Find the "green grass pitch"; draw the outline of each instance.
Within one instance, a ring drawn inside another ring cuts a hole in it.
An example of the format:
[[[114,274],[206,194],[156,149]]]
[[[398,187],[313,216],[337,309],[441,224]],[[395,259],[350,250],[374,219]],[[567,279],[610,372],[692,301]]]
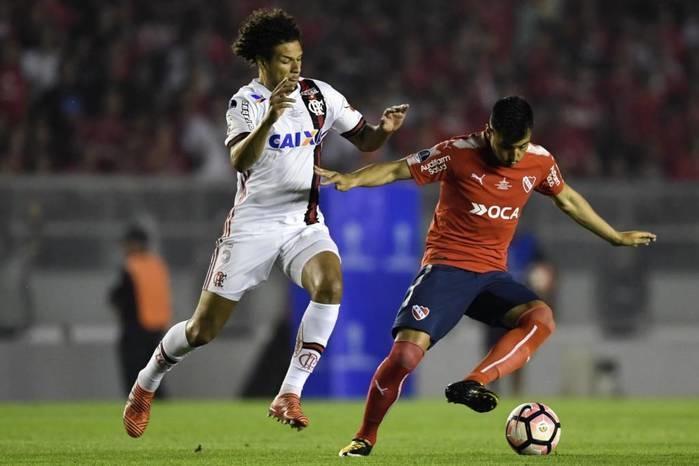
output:
[[[378,444],[369,458],[337,458],[337,452],[352,438],[363,411],[362,402],[305,401],[304,407],[311,420],[309,428],[299,433],[266,417],[267,400],[244,402],[229,401],[156,403],[148,431],[140,440],[131,439],[124,433],[121,422],[122,403],[0,404],[0,464],[146,464],[229,465],[233,464],[318,465],[345,465],[349,463],[398,465],[459,464],[485,465],[492,464],[630,464],[699,464],[699,399],[599,400],[545,399],[539,400],[550,405],[561,418],[563,433],[557,452],[547,457],[520,457],[511,451],[504,438],[504,422],[509,411],[520,402],[533,400],[503,400],[494,412],[479,415],[462,406],[450,405],[440,400],[403,400],[393,407],[382,427]]]

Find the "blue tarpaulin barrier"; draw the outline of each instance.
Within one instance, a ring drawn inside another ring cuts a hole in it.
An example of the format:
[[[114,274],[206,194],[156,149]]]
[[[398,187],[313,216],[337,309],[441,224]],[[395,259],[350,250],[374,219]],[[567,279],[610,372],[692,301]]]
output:
[[[394,317],[412,280],[419,270],[423,241],[420,230],[420,209],[418,188],[413,183],[405,182],[374,188],[359,188],[344,193],[325,187],[321,192],[321,209],[332,236],[340,249],[344,283],[344,293],[337,325],[321,360],[305,387],[304,396],[343,398],[365,397],[373,372],[390,350],[392,342],[391,330]],[[309,298],[304,290],[292,285],[294,330],[298,327]],[[410,377],[404,384],[402,392],[404,397],[412,392]]]

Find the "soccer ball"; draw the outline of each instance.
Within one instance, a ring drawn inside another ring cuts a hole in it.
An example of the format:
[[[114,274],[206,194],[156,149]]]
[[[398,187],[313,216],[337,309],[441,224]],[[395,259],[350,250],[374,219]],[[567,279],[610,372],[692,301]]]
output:
[[[542,403],[532,402],[519,405],[510,413],[507,419],[505,432],[507,441],[514,451],[522,455],[545,455],[551,453],[556,447],[561,437],[561,425],[559,419],[553,410]]]

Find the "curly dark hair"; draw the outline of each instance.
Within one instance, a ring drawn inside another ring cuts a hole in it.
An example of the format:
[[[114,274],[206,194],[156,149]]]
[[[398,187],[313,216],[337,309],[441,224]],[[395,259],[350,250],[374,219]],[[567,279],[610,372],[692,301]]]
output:
[[[493,107],[490,118],[490,124],[492,128],[500,134],[505,141],[513,142],[521,140],[525,135],[533,126],[533,112],[531,106],[524,98],[517,96],[508,96],[497,101]]]
[[[293,17],[281,9],[275,8],[273,9],[259,9],[254,11],[248,16],[240,27],[238,37],[231,47],[234,53],[254,65],[259,57],[269,60],[272,56],[273,50],[279,44],[296,41],[301,41],[301,33]]]

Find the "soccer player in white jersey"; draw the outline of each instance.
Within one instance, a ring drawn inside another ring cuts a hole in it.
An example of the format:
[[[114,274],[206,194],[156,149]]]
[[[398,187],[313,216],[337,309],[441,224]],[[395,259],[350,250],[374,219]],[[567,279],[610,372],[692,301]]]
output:
[[[377,126],[368,124],[340,93],[324,82],[301,77],[302,49],[300,32],[293,18],[280,9],[256,10],[245,20],[233,45],[233,52],[258,67],[258,77],[239,90],[228,103],[226,143],[238,180],[235,202],[224,224],[222,236],[217,241],[198,305],[192,317],[173,326],[158,345],[146,367],[139,373],[124,410],[123,419],[127,434],[139,438],[147,428],[153,396],[165,373],[194,349],[208,343],[218,334],[244,293],[266,280],[274,263],[278,264],[289,278],[309,292],[311,298],[300,325],[290,366],[278,394],[269,407],[269,415],[300,430],[310,422],[301,409],[300,398],[305,382],[320,358],[335,325],[342,293],[342,277],[337,247],[331,238],[318,208],[319,176],[314,174],[314,164],[318,165],[323,137],[331,130],[341,133],[360,150],[367,152],[376,150],[402,125],[408,105],[387,107]]]

